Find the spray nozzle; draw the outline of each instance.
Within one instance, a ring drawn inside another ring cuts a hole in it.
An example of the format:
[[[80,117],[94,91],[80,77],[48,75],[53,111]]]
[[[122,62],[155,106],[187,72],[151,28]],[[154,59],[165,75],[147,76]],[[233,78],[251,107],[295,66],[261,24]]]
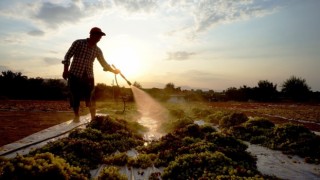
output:
[[[119,74],[120,74],[123,79],[127,82],[129,86],[131,86],[131,82],[128,80],[127,80],[125,76],[120,72]],[[116,66],[112,64],[112,67],[116,69],[118,68],[114,67]]]

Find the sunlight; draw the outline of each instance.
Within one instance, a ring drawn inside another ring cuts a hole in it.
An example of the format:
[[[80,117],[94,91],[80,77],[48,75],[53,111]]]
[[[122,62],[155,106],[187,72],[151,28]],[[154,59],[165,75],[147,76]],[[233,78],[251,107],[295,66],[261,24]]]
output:
[[[137,76],[142,69],[141,62],[141,58],[138,51],[133,45],[127,44],[121,44],[114,48],[113,49],[108,55],[108,62],[109,62],[111,66],[112,64],[116,66],[125,76],[130,77]]]

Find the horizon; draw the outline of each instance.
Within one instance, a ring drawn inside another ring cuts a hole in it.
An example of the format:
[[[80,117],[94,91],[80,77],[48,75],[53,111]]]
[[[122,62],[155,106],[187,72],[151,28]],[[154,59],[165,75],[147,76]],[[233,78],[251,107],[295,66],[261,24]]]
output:
[[[283,82],[293,76],[304,79],[314,92],[320,91],[320,82],[318,70],[320,66],[320,34],[319,11],[320,1],[316,0],[301,1],[297,0],[239,1],[209,1],[147,1],[143,0],[131,1],[97,0],[92,1],[80,0],[42,0],[27,0],[22,2],[9,0],[2,0],[0,4],[0,21],[3,25],[0,31],[1,48],[0,71],[10,70],[16,72],[20,72],[29,77],[56,78],[62,78],[63,65],[61,61],[74,40],[87,38],[92,27],[100,27],[106,34],[98,44],[102,51],[107,62],[118,67],[131,82],[138,82],[144,88],[163,88],[168,83],[172,83],[177,87],[188,87],[192,89],[225,90],[231,87],[238,88],[242,86],[255,87],[260,80],[267,80],[275,85],[279,89]],[[99,63],[95,61],[94,65],[95,83],[114,84],[114,75],[103,71]],[[119,84],[126,86],[126,82],[119,78]]]

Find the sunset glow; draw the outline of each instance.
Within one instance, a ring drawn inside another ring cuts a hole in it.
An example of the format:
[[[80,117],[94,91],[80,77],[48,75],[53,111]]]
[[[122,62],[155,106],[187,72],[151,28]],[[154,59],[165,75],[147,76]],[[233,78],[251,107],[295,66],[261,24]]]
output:
[[[320,81],[318,77],[320,65],[320,23],[319,0],[295,0],[239,1],[229,0],[187,1],[183,0],[171,1],[130,1],[96,0],[91,1],[81,0],[76,1],[68,0],[49,0],[39,1],[33,0],[19,1],[1,0],[0,5],[0,21],[2,25],[0,32],[0,71],[10,70],[21,72],[28,77],[61,78],[63,68],[61,61],[74,40],[88,38],[90,29],[94,27],[100,27],[106,34],[97,45],[102,49],[106,61],[117,66],[132,82],[137,81],[145,88],[164,88],[166,83],[173,82],[177,87],[197,89],[211,89],[219,91],[232,87],[248,86],[253,88],[261,80],[268,80],[280,87],[284,81],[293,75],[305,79],[312,91],[320,91]],[[113,75],[102,71],[101,67],[95,61],[95,71],[96,83],[112,84]]]

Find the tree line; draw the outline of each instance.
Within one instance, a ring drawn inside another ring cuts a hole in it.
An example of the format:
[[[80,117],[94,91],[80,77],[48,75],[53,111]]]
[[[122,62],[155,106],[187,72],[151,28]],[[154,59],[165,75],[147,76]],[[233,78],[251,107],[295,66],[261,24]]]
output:
[[[256,87],[252,87],[242,86],[238,88],[234,87],[231,87],[221,92],[216,92],[212,90],[204,91],[199,89],[195,90],[183,90],[179,87],[175,87],[174,83],[167,83],[163,89],[155,88],[143,89],[155,98],[161,101],[166,101],[173,96],[179,96],[188,101],[239,101],[279,102],[280,101],[309,102],[320,102],[320,92],[313,92],[304,79],[298,77],[292,76],[283,83],[279,92],[277,89],[277,85],[267,80],[260,80]],[[14,72],[10,71],[3,71],[0,75],[0,82],[1,86],[0,91],[0,99],[17,99],[40,100],[63,100],[67,99],[69,93],[67,83],[64,79],[44,79],[39,77],[35,78],[29,78],[20,72]],[[97,100],[118,100],[122,98],[122,100],[133,101],[133,95],[131,89],[129,88],[114,86],[110,86],[100,83],[95,86],[95,95]],[[142,89],[141,85],[137,82],[134,82],[134,86]]]

